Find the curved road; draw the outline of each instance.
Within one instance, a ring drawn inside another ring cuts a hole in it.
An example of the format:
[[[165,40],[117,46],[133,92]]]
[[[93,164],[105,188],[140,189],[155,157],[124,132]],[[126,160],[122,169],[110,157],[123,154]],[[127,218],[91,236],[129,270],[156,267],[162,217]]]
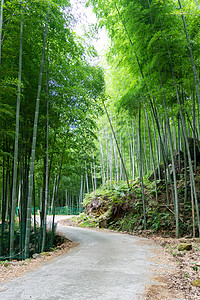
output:
[[[150,243],[138,243],[138,241],[145,240],[141,238],[118,233],[103,231],[99,231],[58,225],[58,230],[67,236],[71,240],[79,243],[80,245],[69,252],[49,262],[44,264],[37,270],[30,272],[23,276],[0,285],[0,300],[28,299],[41,300],[58,300],[62,299],[79,300],[85,300],[89,299],[98,300],[104,300],[117,299],[115,300],[145,299],[144,295],[145,287],[152,283],[153,270],[157,269],[161,272],[165,265],[157,265],[149,259],[155,246]]]

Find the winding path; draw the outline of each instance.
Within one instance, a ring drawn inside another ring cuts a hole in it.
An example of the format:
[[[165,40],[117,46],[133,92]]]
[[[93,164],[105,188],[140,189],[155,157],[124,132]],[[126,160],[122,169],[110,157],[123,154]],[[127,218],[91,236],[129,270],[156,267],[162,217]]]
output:
[[[113,232],[92,230],[58,225],[58,230],[64,234],[70,239],[81,244],[77,247],[72,249],[70,252],[42,265],[39,269],[28,273],[21,277],[0,285],[0,300],[28,299],[41,300],[58,300],[62,299],[79,300],[86,300],[90,299],[97,300],[108,300],[115,299],[117,300],[144,299],[145,287],[152,284],[153,270],[160,270],[161,274],[165,265],[159,265],[149,259],[153,254],[152,250],[157,247],[150,243],[142,243],[139,241],[146,240],[141,238]]]

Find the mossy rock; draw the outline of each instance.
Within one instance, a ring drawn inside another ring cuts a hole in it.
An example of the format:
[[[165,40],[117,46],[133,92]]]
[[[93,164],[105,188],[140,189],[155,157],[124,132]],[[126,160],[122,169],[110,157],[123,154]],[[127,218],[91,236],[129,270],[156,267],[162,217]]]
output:
[[[99,223],[99,228],[106,228],[107,226],[107,220],[100,220]]]
[[[109,208],[106,212],[99,217],[99,228],[106,228],[107,226],[107,221],[110,216],[111,212],[111,211]]]
[[[188,251],[192,249],[192,244],[186,243],[181,243],[178,248],[179,251],[182,251],[187,250]]]
[[[193,280],[192,283],[193,286],[200,287],[200,279],[195,279],[197,280]]]
[[[49,252],[44,252],[40,254],[45,257],[47,256],[51,256],[51,253]]]

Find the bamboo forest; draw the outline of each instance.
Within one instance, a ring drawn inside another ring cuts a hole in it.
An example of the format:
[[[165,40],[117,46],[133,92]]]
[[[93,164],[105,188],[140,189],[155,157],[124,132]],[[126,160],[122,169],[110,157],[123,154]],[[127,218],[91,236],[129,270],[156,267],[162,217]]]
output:
[[[77,215],[80,222],[123,231],[170,231],[173,237],[185,236],[198,237],[200,233],[200,217],[199,213],[200,195],[200,5],[197,0],[97,0],[83,1],[87,6],[92,8],[96,16],[96,23],[86,37],[80,36],[75,29],[77,20],[73,14],[70,0],[1,0],[0,19],[0,198],[0,259],[12,258],[24,259],[53,246],[56,227],[54,220],[55,214]],[[98,53],[91,41],[102,28],[106,31],[108,46],[98,59]],[[53,215],[53,220],[50,232],[47,224],[47,215]],[[36,221],[38,215],[40,219],[40,227]]]

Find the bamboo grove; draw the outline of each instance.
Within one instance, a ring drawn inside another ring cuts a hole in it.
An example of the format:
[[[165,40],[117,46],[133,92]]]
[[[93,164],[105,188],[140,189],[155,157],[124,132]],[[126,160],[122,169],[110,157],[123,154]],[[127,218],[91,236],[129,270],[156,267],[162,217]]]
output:
[[[148,198],[146,197],[144,180],[153,180],[155,185],[155,198],[158,199],[158,185],[162,184],[166,190],[166,199],[163,199],[163,204],[168,204],[174,210],[175,236],[179,237],[181,216],[179,207],[189,207],[188,222],[192,224],[193,236],[200,234],[199,204],[199,162],[200,146],[199,142],[200,128],[199,118],[200,98],[199,90],[200,26],[200,13],[198,1],[180,0],[163,1],[159,0],[123,0],[101,1],[90,0],[99,19],[100,26],[106,26],[111,42],[111,46],[107,54],[107,63],[104,62],[105,68],[106,93],[103,102],[106,116],[99,123],[99,142],[102,182],[110,183],[126,179],[128,186],[134,178],[140,178],[142,194],[143,216],[143,228],[147,229],[147,216]],[[184,182],[184,189],[180,192],[179,188],[180,182]]]
[[[138,179],[141,187],[142,219],[143,229],[147,229],[148,219],[148,198],[145,190],[147,181],[153,181],[155,192],[155,201],[159,201],[159,187],[164,186],[166,197],[161,201],[173,211],[175,233],[178,238],[180,231],[183,207],[188,207],[188,221],[191,225],[193,237],[200,234],[199,204],[200,140],[200,122],[199,118],[200,100],[199,84],[200,54],[200,7],[197,0],[110,0],[89,0],[88,4],[92,5],[101,25],[106,27],[111,43],[104,62],[104,75],[101,67],[89,63],[96,53],[90,44],[77,36],[73,29],[75,22],[70,11],[70,2],[62,0],[37,0],[31,1],[1,0],[0,19],[0,172],[0,259],[11,258],[23,259],[52,246],[55,229],[54,217],[51,226],[51,237],[47,233],[47,214],[55,215],[57,207],[66,207],[70,213],[81,211],[84,194],[97,189],[100,185],[111,186],[124,180],[131,191],[133,180]],[[40,227],[36,222],[36,213],[39,209]]]
[[[21,259],[29,257],[35,252],[43,251],[53,245],[55,226],[54,217],[51,225],[52,233],[50,237],[47,233],[47,213],[55,215],[56,207],[67,207],[71,213],[82,208],[83,192],[87,189],[85,180],[86,174],[88,189],[92,185],[90,168],[93,155],[91,149],[95,148],[94,141],[95,119],[99,113],[98,97],[103,92],[103,78],[101,68],[88,64],[88,57],[96,55],[93,48],[83,44],[73,30],[75,22],[70,12],[70,2],[61,0],[1,1],[0,20],[0,137],[0,192],[0,259],[11,258]],[[38,209],[40,214],[40,228],[36,222],[36,213]]]

